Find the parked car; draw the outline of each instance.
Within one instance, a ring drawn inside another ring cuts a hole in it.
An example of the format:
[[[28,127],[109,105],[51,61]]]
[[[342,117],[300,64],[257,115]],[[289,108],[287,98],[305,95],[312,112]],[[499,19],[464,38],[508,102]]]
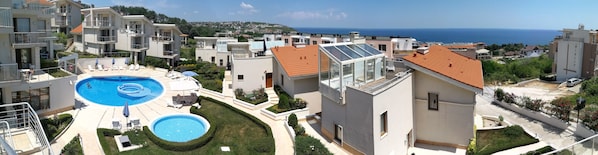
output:
[[[571,79],[567,80],[566,85],[568,87],[572,87],[582,82],[582,79],[576,78],[569,78]]]

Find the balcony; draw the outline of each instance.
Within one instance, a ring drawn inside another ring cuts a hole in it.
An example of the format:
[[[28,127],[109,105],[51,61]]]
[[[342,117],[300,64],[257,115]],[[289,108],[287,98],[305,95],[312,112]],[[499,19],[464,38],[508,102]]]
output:
[[[22,47],[43,46],[45,45],[45,43],[43,39],[39,39],[47,36],[45,32],[13,32],[15,33],[11,34],[11,38],[13,45],[13,47],[21,46]]]
[[[93,20],[93,21],[89,19],[85,19],[86,23],[85,21],[86,26],[85,24],[86,27],[95,28],[107,28],[112,27],[112,22],[109,20]]]
[[[11,63],[13,64],[0,64],[0,84],[7,83],[15,82],[19,82],[21,80],[21,76],[20,72],[16,63]]]
[[[100,42],[115,42],[116,40],[116,36],[98,36],[97,41]]]
[[[146,49],[150,46],[149,45],[148,43],[142,43],[142,44],[140,43],[138,44],[132,44],[131,47],[133,49]]]
[[[52,7],[40,4],[39,1],[30,1],[26,2],[23,0],[13,0],[13,14],[26,15],[37,15],[38,17],[45,18],[51,18],[51,17],[56,11],[54,7]]]
[[[156,36],[152,37],[152,40],[156,41],[165,42],[171,42],[173,41],[171,36]]]
[[[54,25],[57,26],[63,27],[68,26],[68,23],[66,19],[56,18],[55,17]]]

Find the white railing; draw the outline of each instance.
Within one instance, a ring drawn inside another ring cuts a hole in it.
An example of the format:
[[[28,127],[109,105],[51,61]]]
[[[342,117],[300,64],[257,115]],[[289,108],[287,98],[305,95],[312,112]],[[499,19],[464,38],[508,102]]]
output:
[[[116,40],[116,36],[98,36],[98,41],[103,42],[115,41]]]
[[[55,18],[55,22],[54,20],[55,25],[64,26],[68,25],[67,24],[67,20],[65,19],[59,18]]]
[[[0,105],[0,109],[1,108],[6,110],[0,111],[0,121],[7,121],[12,131],[30,131],[34,136],[30,138],[34,138],[37,139],[31,142],[33,143],[37,143],[39,146],[33,149],[42,154],[54,154],[46,137],[40,121],[38,116],[34,109],[29,105],[31,104],[24,102],[19,103],[15,103],[5,104]]]
[[[11,8],[5,7],[0,7],[0,27],[12,27],[13,25],[13,18]]]
[[[41,13],[41,15],[51,15],[55,13],[56,12],[55,8],[47,6],[42,5],[38,2],[40,1],[29,1],[25,2],[24,0],[13,0],[13,4],[12,8],[15,9],[23,9],[30,10],[27,12],[34,12]]]
[[[46,37],[46,33],[42,32],[15,32],[12,35],[13,43],[18,44],[27,44],[40,43],[44,43],[44,42],[37,38],[42,37]]]

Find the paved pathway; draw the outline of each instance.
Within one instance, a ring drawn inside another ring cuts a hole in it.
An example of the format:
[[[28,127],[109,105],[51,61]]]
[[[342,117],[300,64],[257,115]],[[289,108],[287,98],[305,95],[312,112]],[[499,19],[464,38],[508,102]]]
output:
[[[555,148],[561,148],[571,144],[582,139],[582,138],[574,135],[572,131],[564,130],[555,127],[539,121],[533,119],[508,110],[496,105],[491,104],[493,92],[493,90],[485,86],[484,94],[475,96],[477,102],[476,106],[475,113],[480,115],[503,116],[505,120],[513,124],[522,126],[522,127],[530,132],[542,142]],[[525,152],[537,149],[538,148],[532,147],[527,147],[523,148],[514,148],[520,153],[525,153]]]

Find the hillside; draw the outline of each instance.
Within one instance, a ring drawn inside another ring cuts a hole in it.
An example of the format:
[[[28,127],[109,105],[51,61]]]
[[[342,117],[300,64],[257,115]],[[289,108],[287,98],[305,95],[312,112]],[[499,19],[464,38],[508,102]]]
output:
[[[150,20],[156,23],[172,24],[176,24],[182,33],[190,35],[191,37],[198,36],[216,36],[214,35],[235,37],[244,36],[260,36],[265,33],[280,33],[294,31],[292,28],[282,25],[259,22],[240,22],[236,21],[232,22],[188,22],[184,19],[176,17],[170,17],[164,14],[155,12],[155,11],[147,9],[143,7],[127,6],[112,6],[111,8],[125,15],[143,15]]]

